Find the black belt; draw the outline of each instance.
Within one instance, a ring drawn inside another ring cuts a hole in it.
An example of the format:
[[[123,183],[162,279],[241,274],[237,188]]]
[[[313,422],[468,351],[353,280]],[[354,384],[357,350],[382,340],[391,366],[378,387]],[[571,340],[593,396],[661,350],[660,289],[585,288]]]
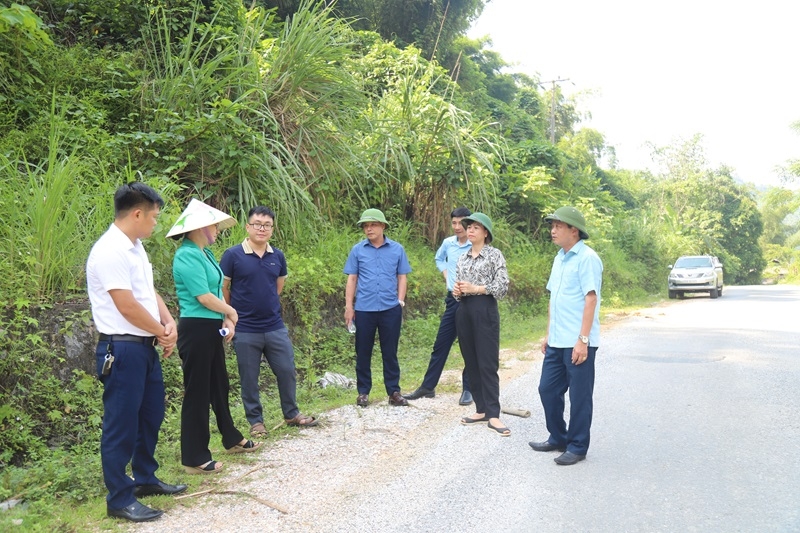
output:
[[[132,342],[141,343],[150,346],[155,346],[158,344],[158,340],[156,336],[146,337],[126,334],[120,335],[107,335],[102,333],[98,336],[100,341],[120,342]]]

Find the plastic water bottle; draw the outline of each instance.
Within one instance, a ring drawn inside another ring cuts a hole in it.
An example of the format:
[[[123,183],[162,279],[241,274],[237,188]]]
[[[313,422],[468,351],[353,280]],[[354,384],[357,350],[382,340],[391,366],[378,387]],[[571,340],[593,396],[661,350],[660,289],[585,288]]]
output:
[[[353,320],[347,323],[347,329],[349,333],[354,334],[356,331],[356,326]]]
[[[231,331],[227,328],[222,327],[224,328],[219,329],[219,334],[224,337],[228,336],[230,332]]]

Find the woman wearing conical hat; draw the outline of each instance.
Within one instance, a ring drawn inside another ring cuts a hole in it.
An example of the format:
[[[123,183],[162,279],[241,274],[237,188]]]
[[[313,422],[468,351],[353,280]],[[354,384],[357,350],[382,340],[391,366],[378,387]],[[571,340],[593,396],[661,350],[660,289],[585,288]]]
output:
[[[187,472],[196,474],[217,473],[222,469],[222,463],[213,460],[209,448],[209,406],[213,409],[224,448],[232,453],[256,451],[262,443],[245,439],[233,422],[228,403],[229,383],[225,360],[224,340],[230,341],[233,336],[238,316],[234,308],[224,302],[222,292],[223,274],[213,253],[208,247],[215,242],[219,231],[237,224],[232,217],[197,200],[193,199],[166,236],[183,241],[174,256],[173,275],[180,307],[177,345],[183,368],[185,393],[181,413],[181,460]]]

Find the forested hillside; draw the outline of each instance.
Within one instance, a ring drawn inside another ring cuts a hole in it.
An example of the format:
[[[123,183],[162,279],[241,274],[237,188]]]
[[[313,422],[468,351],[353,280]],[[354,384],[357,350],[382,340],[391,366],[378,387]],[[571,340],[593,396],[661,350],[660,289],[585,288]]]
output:
[[[603,299],[610,305],[665,292],[666,266],[683,254],[714,254],[725,264],[727,284],[759,283],[768,261],[776,261],[797,280],[798,194],[780,189],[761,197],[751,187],[735,182],[727,168],[708,168],[699,138],[653,151],[664,171],[655,173],[599,166],[614,157],[601,132],[580,127],[585,111],[555,88],[544,89],[535,77],[513,72],[486,39],[468,39],[465,32],[484,7],[484,0],[453,0],[443,4],[418,0],[314,1],[169,0],[45,0],[0,5],[0,242],[0,303],[5,317],[0,336],[0,468],[31,465],[54,454],[66,461],[97,450],[99,391],[91,375],[77,369],[67,384],[53,376],[52,362],[62,360],[38,322],[44,311],[85,299],[84,265],[91,245],[113,220],[112,192],[122,183],[141,179],[157,189],[167,201],[155,234],[145,244],[156,271],[156,287],[172,302],[171,262],[176,245],[163,237],[190,198],[198,198],[239,218],[254,204],[268,204],[278,215],[274,243],[286,252],[290,273],[282,301],[295,343],[301,379],[310,385],[322,371],[348,365],[353,352],[341,323],[345,279],[341,271],[348,249],[360,237],[354,221],[367,206],[383,209],[392,224],[388,235],[407,246],[414,271],[409,277],[406,337],[415,335],[414,322],[439,313],[441,280],[431,259],[436,246],[449,231],[448,213],[459,204],[488,213],[495,222],[495,244],[508,258],[511,288],[503,316],[540,316],[545,309],[544,286],[554,252],[543,217],[561,205],[575,205],[586,215],[594,246],[605,263]],[[85,304],[61,321],[66,332],[90,328]],[[30,489],[12,474],[0,486],[0,500]],[[65,482],[42,491],[78,500],[88,497]],[[167,372],[169,401],[180,396],[180,369]],[[227,233],[217,252],[242,238],[241,226]]]

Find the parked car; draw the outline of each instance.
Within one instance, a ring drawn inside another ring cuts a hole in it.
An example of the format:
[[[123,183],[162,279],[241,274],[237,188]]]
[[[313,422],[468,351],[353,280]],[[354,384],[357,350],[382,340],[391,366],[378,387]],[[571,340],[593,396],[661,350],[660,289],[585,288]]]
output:
[[[723,287],[723,266],[717,257],[708,255],[698,256],[681,256],[674,265],[669,265],[670,271],[668,278],[668,293],[670,300],[678,297],[682,298],[686,292],[709,292],[711,299],[717,298],[722,295]]]

